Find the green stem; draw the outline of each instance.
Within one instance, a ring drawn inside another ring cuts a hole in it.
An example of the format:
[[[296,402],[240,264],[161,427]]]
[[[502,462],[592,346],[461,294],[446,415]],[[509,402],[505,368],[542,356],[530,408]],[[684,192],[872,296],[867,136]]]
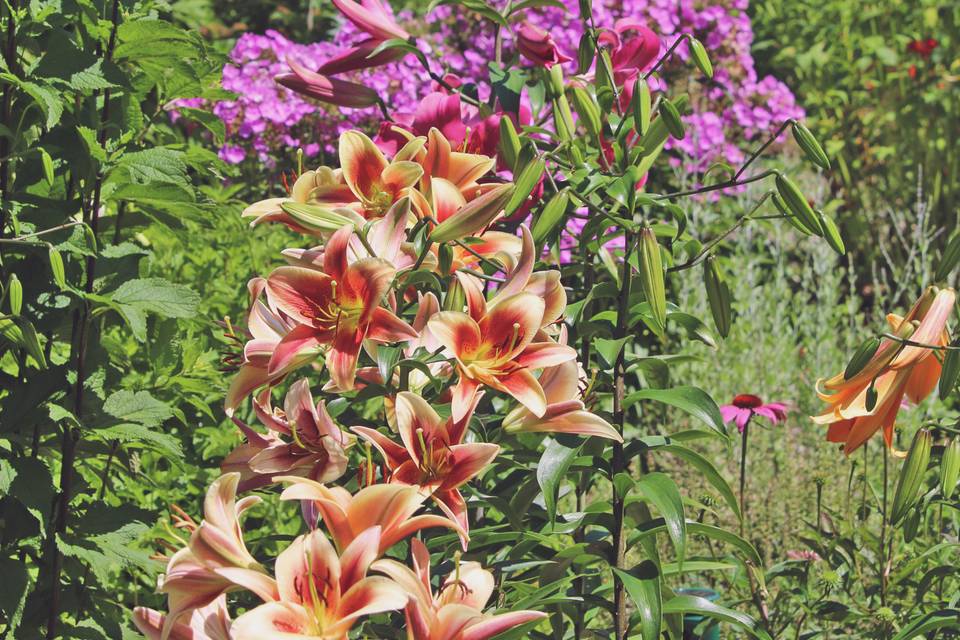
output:
[[[749,425],[752,418],[752,413],[744,427],[741,436],[740,476],[739,479],[739,499],[741,516],[740,525],[740,537],[743,537],[745,532],[746,514],[746,466]]]

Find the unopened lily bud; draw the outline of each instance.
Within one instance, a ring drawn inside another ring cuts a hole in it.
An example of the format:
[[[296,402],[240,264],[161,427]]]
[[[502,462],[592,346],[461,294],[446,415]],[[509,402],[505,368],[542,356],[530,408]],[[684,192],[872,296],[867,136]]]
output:
[[[844,371],[844,379],[848,380],[861,371],[873,357],[879,348],[881,342],[879,338],[875,337],[871,337],[862,342],[857,349]]]
[[[711,62],[704,46],[699,40],[691,37],[688,42],[689,50],[692,58],[699,71],[709,78],[712,78],[714,74],[713,66]]]
[[[945,400],[953,390],[956,385],[960,369],[960,338],[954,340],[950,346],[954,348],[946,350],[943,360],[939,384],[939,396],[941,400]]]
[[[23,290],[21,282],[15,273],[11,273],[8,282],[8,302],[11,315],[18,316],[22,310],[23,294]]]
[[[650,227],[645,227],[641,230],[639,243],[640,251],[640,281],[643,292],[650,306],[653,317],[658,329],[657,333],[663,333],[666,325],[666,307],[664,273],[661,255],[661,249],[654,232]]]
[[[515,169],[518,157],[520,156],[521,145],[519,137],[512,120],[509,117],[505,116],[500,119],[499,127],[500,137],[499,151],[504,162],[511,170]]]
[[[960,438],[954,437],[948,445],[946,446],[942,455],[940,467],[940,490],[944,498],[949,500],[952,496],[957,483],[960,478]]]
[[[280,204],[281,209],[300,225],[311,230],[333,233],[347,224],[352,224],[353,220],[338,213],[333,209],[316,205],[293,202],[284,202]]]
[[[439,243],[446,242],[468,236],[481,230],[491,223],[503,212],[504,208],[514,192],[515,187],[513,183],[500,185],[469,202],[448,218],[436,226],[429,237],[434,242]]]
[[[792,133],[795,140],[798,145],[810,161],[824,169],[829,169],[830,165],[828,157],[819,143],[810,131],[802,124],[798,122],[792,122]]]
[[[573,87],[570,91],[574,107],[580,119],[595,142],[599,143],[602,135],[600,110],[593,98],[583,87]]]
[[[335,105],[356,108],[368,107],[377,104],[379,97],[375,91],[365,86],[316,73],[292,60],[287,60],[292,73],[278,75],[275,79],[277,83],[302,95]]]
[[[670,101],[666,99],[662,99],[659,103],[658,112],[671,136],[677,139],[683,139],[685,136],[685,131],[678,108]]]
[[[815,234],[822,237],[823,233],[816,215],[812,208],[795,183],[783,174],[777,174],[776,179],[777,189],[789,212],[795,216],[801,224]]]
[[[922,429],[916,433],[899,476],[891,512],[891,523],[896,524],[905,516],[907,512],[916,502],[918,493],[929,462],[932,444],[932,437],[929,431]]]
[[[718,332],[723,337],[727,337],[731,327],[732,314],[731,303],[731,296],[729,288],[723,277],[715,258],[711,256],[704,261],[704,283],[714,322]]]
[[[451,278],[450,285],[444,298],[443,307],[443,311],[463,311],[466,304],[466,296],[461,284],[457,278]]]

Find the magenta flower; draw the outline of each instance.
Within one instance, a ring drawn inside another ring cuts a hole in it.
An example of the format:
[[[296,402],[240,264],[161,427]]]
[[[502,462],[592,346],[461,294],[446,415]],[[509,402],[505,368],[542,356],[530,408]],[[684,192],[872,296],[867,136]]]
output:
[[[724,422],[735,421],[739,432],[743,433],[749,420],[755,415],[761,415],[776,424],[786,419],[787,405],[779,402],[765,403],[760,397],[750,394],[739,394],[733,398],[732,404],[722,405],[720,411]]]
[[[786,555],[789,560],[797,561],[814,562],[822,559],[816,551],[808,550],[789,550]]]

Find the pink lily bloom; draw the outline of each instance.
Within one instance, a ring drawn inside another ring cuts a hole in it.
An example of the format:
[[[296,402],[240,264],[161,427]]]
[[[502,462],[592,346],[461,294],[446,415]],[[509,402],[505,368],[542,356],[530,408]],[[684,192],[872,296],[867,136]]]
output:
[[[549,69],[555,64],[560,64],[573,60],[561,52],[549,32],[524,20],[518,29],[516,44],[521,55],[536,66],[541,66]]]
[[[231,621],[226,605],[226,597],[221,595],[207,605],[194,610],[187,624],[178,622],[173,624],[167,637],[170,640],[233,640],[230,633]],[[147,607],[136,607],[133,611],[133,621],[138,630],[149,640],[162,640],[167,615]]]
[[[278,75],[274,78],[275,82],[295,92],[310,98],[338,106],[356,108],[366,108],[377,104],[381,100],[375,91],[365,86],[331,77],[311,70],[292,59],[288,59],[287,64],[292,72]]]
[[[378,258],[365,258],[349,264],[347,250],[354,231],[352,225],[343,228],[332,236],[323,253],[323,271],[301,267],[278,267],[267,278],[267,296],[275,305],[298,324],[277,344],[268,364],[268,373],[285,370],[305,352],[313,353],[322,348],[326,348],[326,362],[331,378],[340,390],[352,389],[361,346],[365,339],[381,342],[396,342],[414,339],[418,336],[409,325],[390,311],[380,306],[380,302],[389,289],[395,271],[392,265]]]
[[[165,639],[181,617],[199,608],[209,605],[226,592],[240,588],[250,590],[266,601],[277,599],[277,584],[246,549],[239,522],[239,515],[260,501],[260,497],[250,496],[237,501],[236,495],[240,474],[230,473],[222,476],[209,487],[204,504],[204,519],[198,527],[194,525],[188,545],[170,557],[164,576],[159,581],[159,591],[168,595],[168,612],[160,634]]]
[[[467,297],[467,312],[445,311],[436,314],[428,323],[429,330],[456,360],[459,379],[453,390],[452,413],[455,420],[461,420],[474,403],[474,397],[481,386],[487,386],[512,396],[539,418],[546,413],[546,398],[542,387],[533,374],[533,370],[554,366],[576,358],[576,352],[568,346],[554,343],[540,330],[561,317],[566,304],[566,295],[559,283],[559,272],[550,272],[541,276],[532,272],[535,260],[532,236],[526,226],[521,226],[523,247],[518,265],[500,286],[489,304],[468,274],[457,274]]]
[[[263,640],[269,638],[332,640],[346,640],[350,629],[360,618],[369,615],[402,609],[406,604],[407,596],[396,582],[383,577],[365,575],[376,557],[380,542],[380,527],[372,527],[359,535],[339,556],[322,531],[316,530],[298,537],[278,556],[275,569],[279,594],[279,599],[258,606],[243,614],[233,623],[232,632],[234,640]]]
[[[352,130],[341,134],[339,142],[339,158],[344,181],[355,197],[358,211],[366,220],[382,217],[401,197],[408,196],[423,174],[423,168],[414,160],[424,144],[424,139],[413,139],[389,161],[371,139],[361,132]]]
[[[750,394],[739,394],[733,398],[732,403],[719,407],[724,422],[734,421],[740,433],[744,431],[749,420],[755,415],[759,415],[768,419],[774,424],[778,424],[786,419],[787,405],[779,402],[765,403],[760,397]]]
[[[586,410],[584,404],[580,398],[580,384],[583,372],[578,362],[569,360],[558,365],[543,370],[538,380],[544,391],[546,402],[546,412],[539,418],[522,405],[515,408],[505,416],[502,425],[507,432],[541,432],[566,433],[600,437],[622,442],[622,437],[613,426],[600,417]]]
[[[330,482],[341,477],[346,470],[348,460],[344,450],[353,444],[353,437],[341,430],[328,414],[323,400],[315,405],[306,379],[293,383],[286,396],[283,409],[270,407],[270,388],[263,391],[254,402],[256,415],[268,429],[267,435],[259,433],[235,418],[235,422],[247,438],[247,442],[234,449],[224,460],[221,466],[223,472],[237,471],[241,473],[240,492],[272,483],[272,477],[280,474],[301,475],[322,482]]]
[[[373,563],[370,569],[387,575],[409,595],[409,601],[405,608],[407,640],[486,640],[517,626],[547,617],[544,613],[533,611],[520,611],[491,615],[482,613],[495,588],[494,576],[477,562],[458,562],[455,570],[446,578],[438,592],[434,593],[431,585],[429,552],[419,539],[411,539],[413,570],[395,560],[381,559]]]
[[[391,39],[410,40],[410,34],[398,25],[389,6],[379,0],[362,0],[358,3],[353,0],[333,0],[334,6],[363,32],[369,36],[320,66],[320,73],[333,74],[383,65],[403,57],[407,52],[396,48],[388,49],[371,57],[374,50],[384,42]]]
[[[293,370],[315,359],[322,352],[318,350],[304,349],[282,369],[271,371],[269,365],[272,356],[277,347],[287,335],[297,327],[297,323],[269,301],[266,304],[258,299],[267,286],[267,280],[263,278],[253,278],[248,284],[248,289],[252,303],[247,318],[247,330],[251,337],[244,345],[239,368],[227,391],[224,404],[225,413],[231,418],[239,403],[256,389],[266,384],[275,384]]]
[[[375,446],[384,457],[390,473],[390,482],[416,486],[426,491],[438,506],[463,532],[462,541],[466,549],[468,525],[466,505],[459,488],[483,471],[499,453],[499,446],[488,443],[462,443],[475,405],[483,394],[477,394],[464,417],[456,420],[452,418],[442,419],[422,397],[408,392],[400,392],[397,397],[395,406],[396,420],[402,446],[374,429],[358,426],[351,428],[355,433]]]
[[[305,478],[285,476],[275,480],[290,484],[281,495],[282,500],[310,501],[326,527],[338,550],[343,551],[363,532],[376,525],[380,530],[378,556],[398,542],[424,528],[441,527],[457,530],[458,525],[445,517],[429,514],[414,515],[428,498],[414,487],[397,484],[376,484],[368,486],[352,494],[342,487],[329,487]]]

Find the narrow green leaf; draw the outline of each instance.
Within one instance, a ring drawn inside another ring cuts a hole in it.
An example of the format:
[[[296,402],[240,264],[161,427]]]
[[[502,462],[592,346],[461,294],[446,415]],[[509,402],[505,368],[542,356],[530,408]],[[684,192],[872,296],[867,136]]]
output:
[[[711,602],[705,598],[689,595],[678,595],[663,604],[663,614],[680,613],[695,613],[737,626],[753,636],[762,640],[771,640],[769,634],[761,628],[755,620],[747,615]]]
[[[578,454],[580,447],[572,448],[567,447],[552,439],[547,444],[538,464],[536,473],[537,481],[543,493],[545,505],[551,523],[555,520],[556,512],[556,503],[560,486],[568,469]]]
[[[681,445],[668,444],[657,449],[676,455],[697,469],[704,477],[721,495],[727,505],[736,516],[738,520],[742,517],[737,499],[730,486],[711,462],[700,454],[693,450]]]
[[[668,389],[644,389],[631,393],[625,398],[624,406],[628,407],[640,400],[652,400],[665,403],[682,410],[706,424],[710,428],[726,437],[727,433],[718,407],[714,400],[705,392],[697,387],[689,386],[681,386]]]
[[[636,566],[629,572],[614,568],[613,570],[620,579],[636,607],[640,620],[640,629],[643,640],[660,638],[662,622],[662,598],[660,572],[656,564],[650,560],[645,560]]]
[[[545,169],[545,163],[539,156],[529,163],[524,167],[515,181],[515,188],[505,207],[505,216],[510,216],[520,208],[530,196],[542,179]]]
[[[664,473],[654,472],[643,475],[638,481],[635,486],[640,493],[654,505],[665,521],[668,534],[678,555],[678,561],[682,564],[685,555],[687,530],[682,498],[676,485],[672,479]]]

